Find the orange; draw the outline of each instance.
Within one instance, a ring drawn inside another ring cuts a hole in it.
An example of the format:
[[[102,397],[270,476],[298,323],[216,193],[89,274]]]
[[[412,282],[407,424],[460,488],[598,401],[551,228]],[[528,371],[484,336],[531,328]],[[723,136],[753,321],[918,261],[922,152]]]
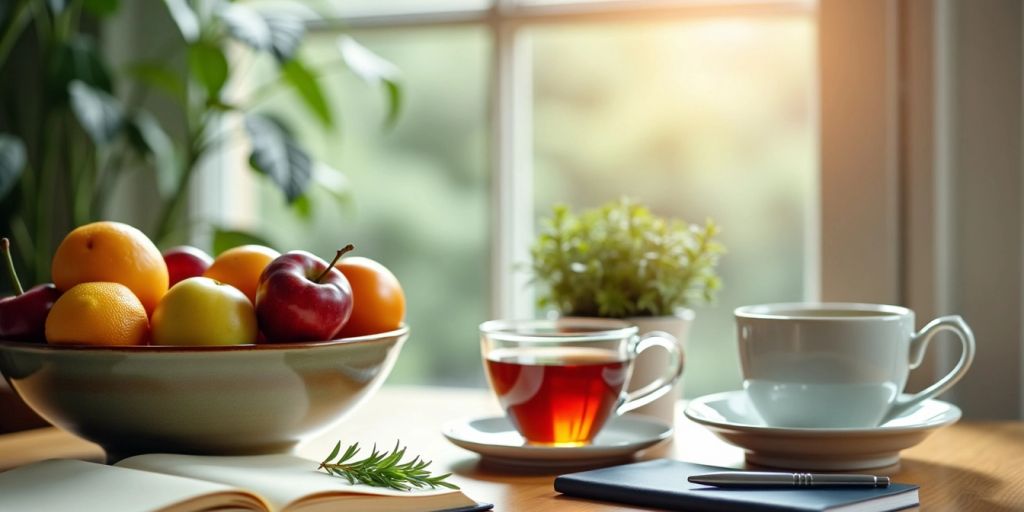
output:
[[[64,293],[54,304],[46,319],[45,332],[47,341],[52,344],[132,345],[147,344],[149,325],[147,313],[142,303],[129,288],[119,283],[103,282],[89,282],[76,285]]]
[[[260,275],[268,264],[281,254],[273,249],[259,245],[244,245],[227,250],[216,257],[212,265],[204,272],[203,276],[231,285],[244,293],[254,305],[255,297]]]
[[[56,250],[52,262],[52,279],[57,288],[64,292],[81,283],[90,282],[115,282],[127,286],[142,304],[150,315],[168,288],[168,269],[161,254],[154,244],[140,230],[123,223],[103,221],[80,226],[67,235]]]
[[[339,337],[353,337],[389,331],[400,327],[405,313],[405,297],[398,280],[385,266],[371,259],[363,257],[349,257],[341,260],[334,266],[343,273],[350,283],[353,294],[353,308],[351,316],[340,332]]]

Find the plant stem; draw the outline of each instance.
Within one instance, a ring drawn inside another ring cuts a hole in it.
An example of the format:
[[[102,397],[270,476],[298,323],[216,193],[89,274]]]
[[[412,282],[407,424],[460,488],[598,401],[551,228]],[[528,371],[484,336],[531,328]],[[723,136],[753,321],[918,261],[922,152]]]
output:
[[[0,67],[4,64],[10,52],[13,48],[18,39],[31,18],[31,13],[28,8],[30,1],[20,3],[7,30],[0,39]]]
[[[5,259],[9,275],[15,289],[16,296],[19,296],[23,294],[24,290],[18,278],[14,265],[10,249],[10,241],[6,238],[2,238],[0,241],[0,251],[2,251]]]
[[[205,133],[205,125],[200,123],[197,130],[191,132],[186,145],[186,157],[183,169],[170,200],[164,204],[159,216],[154,233],[154,240],[159,246],[171,231],[175,214],[188,194],[188,187],[192,177],[205,151],[201,142]]]
[[[116,186],[117,178],[122,170],[122,166],[127,155],[131,148],[126,135],[122,135],[111,144],[111,148],[101,165],[99,158],[100,152],[95,153],[94,164],[90,213],[91,217],[95,219],[101,218],[105,206],[111,189]],[[147,83],[141,83],[134,87],[125,102],[124,116],[128,123],[134,118],[139,108],[148,96],[150,89]]]
[[[16,215],[12,217],[10,225],[13,237],[20,241],[18,247],[20,258],[25,265],[30,265],[33,259],[34,249],[29,229],[26,225],[24,219],[21,215]]]
[[[327,275],[334,266],[335,263],[345,254],[355,249],[354,244],[347,244],[345,247],[337,251],[334,258],[328,265],[325,270],[313,281],[317,283],[321,283],[323,278]]]
[[[54,159],[57,153],[55,148],[59,147],[58,140],[61,130],[55,124],[53,111],[45,115],[44,127],[41,145],[43,149],[37,193],[37,213],[35,221],[35,236],[34,281],[41,281],[46,274],[45,270],[50,259],[49,250],[53,227],[52,225],[54,176],[55,169]]]
[[[35,12],[33,16],[36,22],[36,30],[41,47],[45,47],[51,40],[51,36],[53,29],[44,1],[34,1],[28,0],[28,4],[32,6]]]
[[[91,191],[94,185],[96,162],[96,152],[94,147],[80,140],[72,146],[74,161],[71,165],[73,170],[77,170],[73,174],[71,191],[72,209],[71,214],[73,226],[78,226],[86,223],[93,219],[90,214],[91,204],[90,205]]]
[[[195,158],[190,158],[182,172],[176,185],[175,190],[170,199],[163,207],[159,216],[154,233],[154,239],[159,246],[171,230],[171,226],[174,219],[174,215],[187,194],[187,189],[198,162]]]
[[[54,22],[54,27],[55,35],[58,40],[64,41],[68,39],[73,29],[77,27],[78,15],[83,0],[72,0],[61,13]]]

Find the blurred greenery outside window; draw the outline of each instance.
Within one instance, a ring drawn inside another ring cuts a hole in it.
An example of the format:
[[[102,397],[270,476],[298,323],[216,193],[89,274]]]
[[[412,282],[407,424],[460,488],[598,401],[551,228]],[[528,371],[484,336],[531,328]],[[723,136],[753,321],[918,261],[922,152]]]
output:
[[[737,388],[740,382],[731,311],[741,304],[810,299],[806,251],[814,245],[809,224],[817,198],[815,119],[815,28],[812,10],[804,12],[663,16],[638,9],[628,22],[567,17],[561,20],[516,20],[516,49],[526,55],[525,77],[516,77],[528,90],[526,140],[513,141],[531,155],[514,170],[528,175],[533,197],[517,211],[538,223],[556,202],[586,209],[626,195],[650,206],[657,214],[699,222],[710,216],[723,228],[722,239],[729,251],[719,267],[724,286],[715,304],[699,308],[687,352],[686,396]],[[298,137],[317,158],[341,172],[351,193],[345,202],[314,188],[310,211],[302,215],[287,207],[279,194],[251,172],[238,172],[217,199],[235,226],[264,234],[282,250],[302,248],[327,257],[343,243],[355,242],[358,254],[379,260],[394,271],[406,289],[411,336],[388,383],[483,386],[476,325],[500,313],[492,304],[492,252],[504,234],[494,232],[494,218],[514,213],[498,211],[492,116],[512,115],[494,106],[497,67],[494,31],[503,23],[481,13],[479,21],[437,25],[405,18],[402,9],[416,9],[420,2],[396,2],[356,2],[353,11],[369,14],[382,9],[372,28],[339,21],[338,27],[402,70],[403,94],[401,118],[392,130],[381,129],[386,106],[378,91],[364,86],[348,73],[324,73],[322,85],[336,107],[337,128],[329,132],[312,123],[299,124]],[[304,48],[309,62],[330,62],[339,33],[328,24],[309,36]],[[300,100],[284,92],[270,100],[267,110],[299,121]],[[527,288],[513,291],[521,300],[533,296]],[[394,16],[403,26],[387,26],[387,16]]]

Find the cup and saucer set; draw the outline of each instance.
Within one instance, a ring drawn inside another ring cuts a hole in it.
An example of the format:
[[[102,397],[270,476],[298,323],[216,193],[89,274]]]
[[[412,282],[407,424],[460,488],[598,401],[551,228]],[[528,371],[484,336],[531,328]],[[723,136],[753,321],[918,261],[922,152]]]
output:
[[[682,345],[668,333],[656,332],[638,335],[638,327],[621,321],[590,318],[567,318],[558,320],[492,321],[481,324],[481,349],[488,380],[506,416],[454,421],[444,427],[441,432],[454,444],[479,454],[488,461],[502,465],[550,468],[596,465],[627,460],[635,453],[672,437],[673,427],[660,419],[623,414],[649,404],[672,390],[683,371]],[[636,356],[654,347],[664,348],[669,356],[660,374],[648,384],[632,391],[626,391]]]
[[[913,310],[897,306],[851,303],[788,303],[740,307],[735,312],[744,389],[697,397],[685,409],[686,418],[705,427],[721,439],[744,450],[748,464],[798,470],[841,471],[887,468],[898,464],[900,451],[918,444],[937,429],[958,421],[962,414],[957,406],[934,398],[962,379],[973,359],[976,345],[970,327],[958,316],[939,317],[917,332]],[[669,392],[682,373],[682,345],[670,335],[659,331],[640,335],[636,326],[612,320],[569,318],[552,321],[490,321],[481,325],[482,354],[491,388],[507,415],[450,422],[442,432],[453,443],[501,465],[553,468],[626,462],[637,452],[674,436],[672,426],[652,417],[622,414],[650,403]],[[960,360],[949,373],[917,394],[903,394],[909,372],[920,365],[930,341],[940,332],[953,332],[963,345]],[[635,391],[624,391],[637,355],[657,345],[669,353],[662,375]]]

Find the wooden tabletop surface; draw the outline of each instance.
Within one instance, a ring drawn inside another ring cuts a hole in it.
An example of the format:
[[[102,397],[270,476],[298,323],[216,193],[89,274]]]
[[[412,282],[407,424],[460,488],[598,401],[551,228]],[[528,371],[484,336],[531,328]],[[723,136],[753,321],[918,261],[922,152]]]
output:
[[[453,472],[452,481],[461,486],[467,495],[479,501],[492,502],[499,511],[625,511],[646,509],[588,501],[560,496],[553,490],[552,482],[557,472],[512,472],[481,463],[477,455],[450,444],[440,434],[441,426],[452,420],[500,413],[497,405],[486,390],[414,387],[385,387],[337,428],[302,445],[298,454],[320,460],[338,440],[391,446],[398,438],[414,452],[433,459],[436,470]],[[925,510],[990,511],[1024,511],[1024,422],[965,422],[938,431],[919,445],[903,452],[901,465],[893,475],[894,481],[920,484],[921,509]],[[0,470],[48,458],[80,458],[99,461],[103,455],[98,447],[57,429],[48,428],[0,436]],[[685,419],[679,410],[675,440],[671,443],[648,450],[641,458],[667,456],[692,462],[743,468],[743,451],[720,441],[704,428]]]

